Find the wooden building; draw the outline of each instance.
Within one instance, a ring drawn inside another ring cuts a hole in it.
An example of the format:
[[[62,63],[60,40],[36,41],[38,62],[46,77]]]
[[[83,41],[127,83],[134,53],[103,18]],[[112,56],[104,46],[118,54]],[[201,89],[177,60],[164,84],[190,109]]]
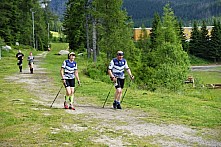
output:
[[[139,40],[140,37],[142,32],[142,28],[141,27],[139,28],[134,28],[134,34],[133,38],[135,41]],[[193,28],[191,27],[184,27],[183,30],[184,28],[184,33],[187,40],[189,40],[191,36],[191,33]],[[211,34],[212,28],[214,26],[207,26],[207,30],[209,31],[209,36]],[[151,29],[153,28],[146,28],[146,31],[148,35],[151,33]],[[201,27],[198,28],[201,29]]]

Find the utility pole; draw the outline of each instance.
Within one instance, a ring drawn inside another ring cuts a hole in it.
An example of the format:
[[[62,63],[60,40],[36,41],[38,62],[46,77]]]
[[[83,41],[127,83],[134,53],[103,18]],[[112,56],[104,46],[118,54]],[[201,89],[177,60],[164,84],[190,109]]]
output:
[[[49,35],[50,30],[49,26],[50,28],[49,22],[47,23],[48,27],[48,44],[47,48],[49,52],[50,51],[49,38],[50,38]]]
[[[33,48],[35,48],[35,31],[34,20],[34,16],[35,10],[34,12],[32,7],[30,10],[32,13],[32,21],[33,25],[32,29],[33,27],[32,31],[33,29],[32,35],[33,33]]]

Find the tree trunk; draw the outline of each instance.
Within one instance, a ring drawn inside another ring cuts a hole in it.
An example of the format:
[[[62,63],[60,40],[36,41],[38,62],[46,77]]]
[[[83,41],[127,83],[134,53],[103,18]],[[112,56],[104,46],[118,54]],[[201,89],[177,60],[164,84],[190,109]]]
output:
[[[97,37],[96,39],[96,20],[97,19],[93,18],[93,61],[96,62],[97,60],[96,47],[96,43],[97,45],[96,41]]]

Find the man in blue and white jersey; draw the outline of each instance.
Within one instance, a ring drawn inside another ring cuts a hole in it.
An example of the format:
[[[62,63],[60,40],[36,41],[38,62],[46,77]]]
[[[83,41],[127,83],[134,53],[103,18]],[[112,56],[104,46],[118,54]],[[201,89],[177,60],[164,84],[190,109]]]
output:
[[[64,108],[66,109],[70,108],[69,109],[75,110],[75,108],[73,106],[74,92],[75,82],[75,78],[77,79],[78,83],[79,86],[80,84],[80,80],[78,75],[77,64],[74,60],[75,58],[75,54],[76,53],[72,52],[68,54],[68,59],[64,61],[61,67],[60,73],[62,78],[63,83],[66,89],[66,93],[65,97]],[[70,104],[68,107],[68,102],[70,102]]]
[[[117,53],[117,57],[111,60],[110,64],[108,68],[108,74],[109,74],[111,79],[115,84],[116,91],[115,93],[115,97],[113,105],[114,110],[115,109],[121,109],[120,101],[122,96],[122,90],[124,87],[124,78],[125,80],[124,72],[125,68],[129,74],[131,79],[134,79],[134,76],[132,76],[131,71],[128,66],[127,62],[123,57],[124,53],[122,51],[118,51]]]

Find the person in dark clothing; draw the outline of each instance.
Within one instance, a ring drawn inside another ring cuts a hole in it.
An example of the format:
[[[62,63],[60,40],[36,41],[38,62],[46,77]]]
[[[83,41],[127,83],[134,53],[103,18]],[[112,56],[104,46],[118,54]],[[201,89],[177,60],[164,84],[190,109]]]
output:
[[[19,66],[20,72],[22,72],[22,63],[24,56],[23,52],[22,54],[21,51],[20,49],[16,55],[17,60],[18,59],[17,65]]]

